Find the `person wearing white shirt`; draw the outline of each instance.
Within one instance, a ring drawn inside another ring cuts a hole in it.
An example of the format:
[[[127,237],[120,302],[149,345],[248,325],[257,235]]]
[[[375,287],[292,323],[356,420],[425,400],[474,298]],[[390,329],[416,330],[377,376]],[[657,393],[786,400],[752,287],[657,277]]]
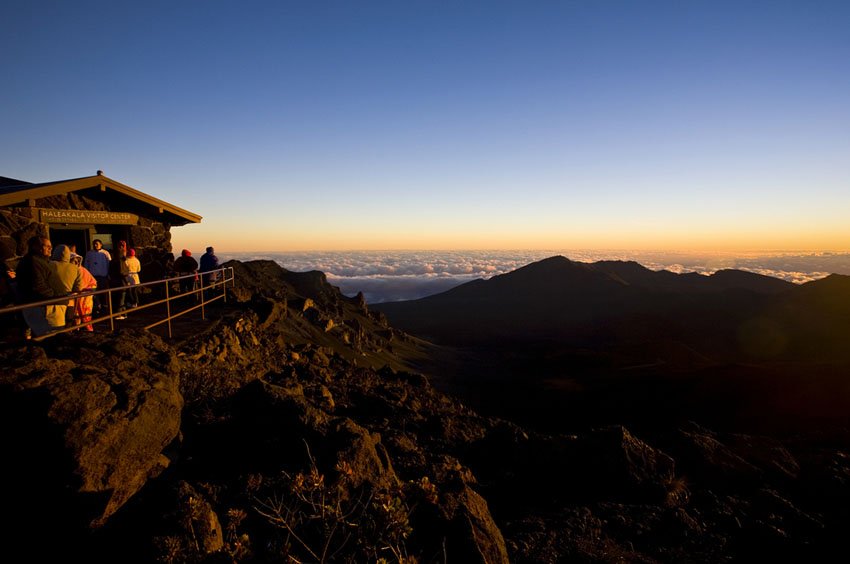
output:
[[[128,273],[126,276],[126,282],[129,287],[128,292],[129,302],[128,307],[138,307],[139,299],[139,292],[137,286],[140,282],[139,274],[141,270],[140,262],[136,255],[135,249],[130,248],[127,253],[127,258],[125,259],[125,263],[128,269]]]

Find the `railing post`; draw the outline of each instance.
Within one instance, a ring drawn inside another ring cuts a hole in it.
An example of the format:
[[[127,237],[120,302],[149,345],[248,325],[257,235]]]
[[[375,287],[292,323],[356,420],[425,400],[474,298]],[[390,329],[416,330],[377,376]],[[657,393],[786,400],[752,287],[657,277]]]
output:
[[[169,292],[169,288],[170,284],[168,278],[166,278],[165,283],[165,295],[167,314],[168,335],[170,340],[172,337],[171,312],[171,306]]]
[[[204,283],[204,275],[202,274],[198,274],[199,280],[200,294],[200,298],[201,314],[202,320],[205,320],[205,306]]]
[[[225,303],[227,302],[226,295],[226,274],[225,269],[222,269],[221,276],[222,283],[223,301]],[[232,267],[230,269],[232,272]]]
[[[112,299],[112,290],[110,286],[107,292],[107,296],[109,316],[110,328],[110,333],[115,331],[113,314]]]

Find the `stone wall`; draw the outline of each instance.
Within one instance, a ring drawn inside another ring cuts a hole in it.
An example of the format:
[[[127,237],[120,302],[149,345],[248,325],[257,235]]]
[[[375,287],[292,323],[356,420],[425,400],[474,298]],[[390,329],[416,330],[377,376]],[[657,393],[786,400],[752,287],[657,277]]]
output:
[[[27,241],[34,236],[47,236],[47,226],[30,217],[27,209],[22,210],[10,209],[0,209],[0,258],[7,268],[14,268],[19,260],[27,251]]]
[[[139,225],[130,226],[130,239],[128,243],[135,249],[142,266],[141,277],[142,281],[151,281],[161,279],[166,275],[174,258],[172,252],[170,225],[154,221],[140,216]]]

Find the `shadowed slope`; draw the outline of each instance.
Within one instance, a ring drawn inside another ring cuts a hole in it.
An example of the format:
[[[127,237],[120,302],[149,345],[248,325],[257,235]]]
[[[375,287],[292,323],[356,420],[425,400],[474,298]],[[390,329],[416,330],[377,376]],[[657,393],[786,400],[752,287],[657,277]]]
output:
[[[622,336],[621,326],[632,326],[636,317],[641,322],[627,331],[645,332],[648,328],[685,326],[701,328],[703,324],[737,319],[762,303],[769,297],[791,289],[794,285],[777,279],[740,271],[721,271],[711,276],[652,271],[634,262],[610,261],[582,263],[557,256],[531,264],[512,272],[486,280],[473,281],[443,293],[414,301],[379,304],[373,308],[385,313],[393,325],[409,332],[444,343],[475,343],[499,341],[524,341],[544,339],[597,339],[614,331]]]

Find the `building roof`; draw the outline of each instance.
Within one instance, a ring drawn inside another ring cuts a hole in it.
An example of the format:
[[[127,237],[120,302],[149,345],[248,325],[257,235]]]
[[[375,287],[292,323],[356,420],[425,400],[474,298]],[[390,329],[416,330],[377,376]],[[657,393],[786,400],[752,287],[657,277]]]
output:
[[[81,192],[99,201],[107,198],[116,199],[113,195],[117,195],[119,200],[130,206],[143,209],[149,217],[163,216],[162,220],[172,225],[184,225],[188,223],[198,223],[202,220],[201,216],[173,205],[102,175],[34,184],[0,176],[0,207],[5,207],[51,196],[65,195],[71,192]]]
[[[32,184],[21,180],[19,180],[6,177],[0,176],[0,187]]]

